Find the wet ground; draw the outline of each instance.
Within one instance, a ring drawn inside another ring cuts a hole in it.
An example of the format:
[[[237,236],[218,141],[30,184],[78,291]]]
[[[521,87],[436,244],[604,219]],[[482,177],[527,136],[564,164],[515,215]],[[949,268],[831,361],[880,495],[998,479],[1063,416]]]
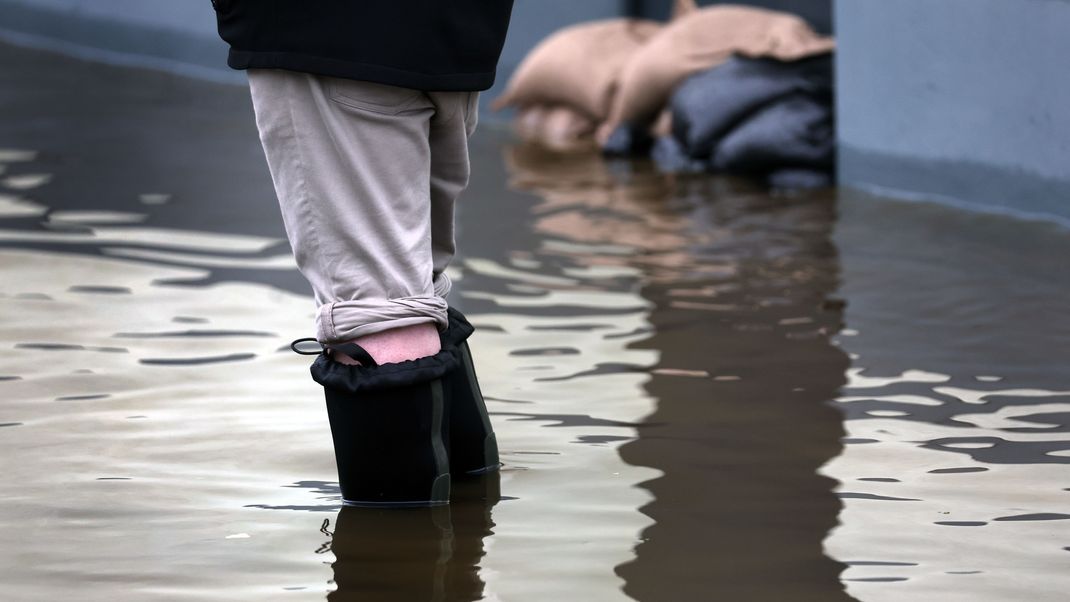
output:
[[[4,46],[0,56],[0,447],[2,455],[0,581],[12,600],[708,600],[1063,600],[1070,587],[1070,325],[1065,299],[1070,292],[1070,233],[1048,225],[841,193],[773,194],[737,179],[660,174],[647,164],[606,162],[594,154],[553,155],[514,144],[505,130],[486,121],[473,143],[474,180],[460,207],[461,249],[452,299],[478,327],[472,346],[506,464],[499,479],[463,483],[450,506],[430,511],[341,511],[321,389],[307,377],[308,360],[285,349],[290,340],[310,335],[314,306],[289,254],[245,90]]]

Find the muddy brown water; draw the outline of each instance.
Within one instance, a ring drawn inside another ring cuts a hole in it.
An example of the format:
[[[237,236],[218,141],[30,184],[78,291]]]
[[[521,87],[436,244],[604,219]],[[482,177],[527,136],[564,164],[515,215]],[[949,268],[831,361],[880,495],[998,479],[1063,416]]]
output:
[[[340,508],[322,392],[307,374],[308,360],[285,349],[290,340],[309,335],[314,308],[285,242],[244,89],[95,64],[4,46],[0,95],[0,507],[2,598],[16,600],[890,600],[1062,600],[1070,589],[1070,326],[1065,301],[1070,291],[1070,234],[1053,226],[833,191],[777,195],[735,179],[662,174],[647,163],[608,162],[591,153],[555,154],[517,145],[504,130],[488,122],[473,142],[474,179],[459,208],[460,244],[452,300],[478,326],[472,349],[506,464],[499,477],[458,483],[447,509],[384,511]]]

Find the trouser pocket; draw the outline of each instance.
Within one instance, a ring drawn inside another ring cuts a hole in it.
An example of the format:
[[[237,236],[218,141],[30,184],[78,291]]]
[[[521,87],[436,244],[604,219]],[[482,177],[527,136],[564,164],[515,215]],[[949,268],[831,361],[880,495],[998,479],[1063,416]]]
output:
[[[326,86],[329,98],[333,101],[348,107],[389,115],[395,115],[405,111],[426,108],[433,106],[426,94],[419,90],[371,82],[340,78],[326,77]]]

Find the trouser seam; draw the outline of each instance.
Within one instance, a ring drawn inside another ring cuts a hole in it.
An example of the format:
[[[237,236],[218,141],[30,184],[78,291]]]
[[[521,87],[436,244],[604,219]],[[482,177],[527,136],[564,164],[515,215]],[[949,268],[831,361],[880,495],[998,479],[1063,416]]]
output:
[[[308,232],[303,241],[309,248],[309,253],[315,256],[321,256],[323,250],[320,244],[320,237],[316,214],[312,209],[307,180],[307,167],[302,159],[304,151],[295,113],[293,94],[286,94],[287,109],[289,116],[288,124],[294,147],[293,159],[297,176],[297,197],[296,201],[299,205],[299,213],[305,218],[308,225]],[[299,81],[301,85],[308,85],[307,77],[312,77],[307,75]]]

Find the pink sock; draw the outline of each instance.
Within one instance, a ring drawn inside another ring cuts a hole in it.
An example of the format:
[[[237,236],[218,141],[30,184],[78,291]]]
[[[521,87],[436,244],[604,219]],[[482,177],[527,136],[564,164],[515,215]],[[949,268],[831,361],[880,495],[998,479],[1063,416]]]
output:
[[[441,349],[438,331],[434,323],[424,323],[387,330],[358,338],[351,341],[365,349],[378,364],[395,363],[430,356],[438,353]],[[340,363],[359,366],[359,362],[340,352],[335,352],[335,359]]]

